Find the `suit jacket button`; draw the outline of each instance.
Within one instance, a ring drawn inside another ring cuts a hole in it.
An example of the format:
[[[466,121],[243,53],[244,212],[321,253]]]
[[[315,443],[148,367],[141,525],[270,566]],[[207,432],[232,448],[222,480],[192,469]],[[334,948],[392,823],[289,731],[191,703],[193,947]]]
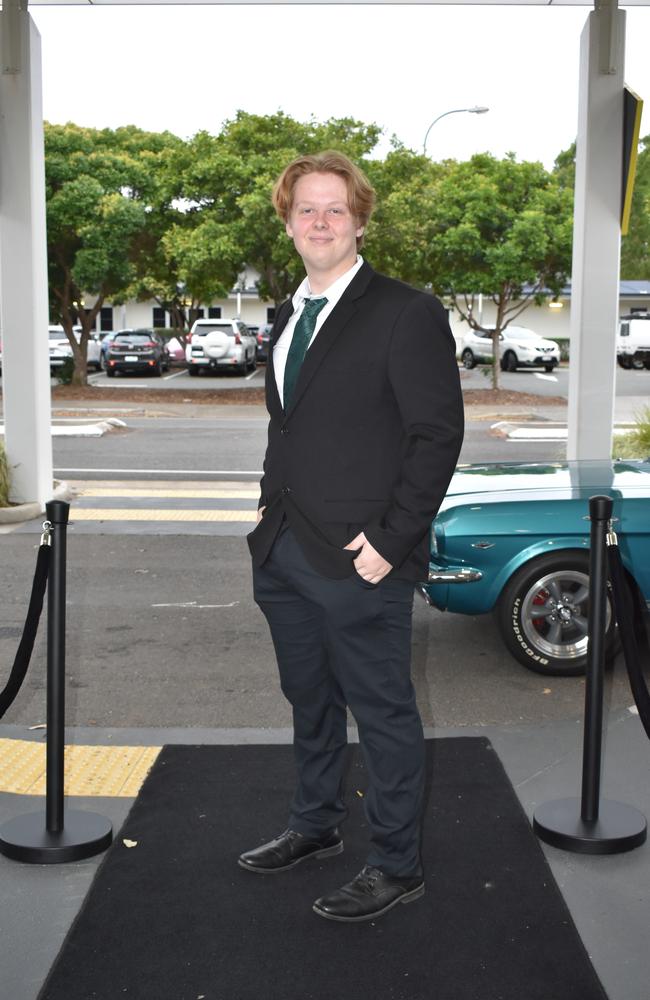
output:
[[[285,487],[281,489],[282,494],[287,495],[291,493],[291,489],[289,487]]]
[[[289,433],[288,428],[284,427],[281,427],[281,431],[280,431],[282,435],[285,435]]]

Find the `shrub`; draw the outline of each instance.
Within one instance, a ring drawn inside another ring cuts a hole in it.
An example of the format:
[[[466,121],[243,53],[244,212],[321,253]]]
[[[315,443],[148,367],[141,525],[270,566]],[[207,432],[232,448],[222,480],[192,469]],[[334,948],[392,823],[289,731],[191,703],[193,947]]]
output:
[[[7,464],[4,446],[0,441],[0,507],[5,507],[9,505],[9,470]]]
[[[645,406],[636,416],[636,427],[631,431],[621,434],[615,434],[613,444],[613,455],[617,458],[633,458],[650,459],[650,406]]]
[[[57,369],[56,374],[57,379],[60,384],[67,385],[71,384],[73,378],[75,366],[74,365],[74,359],[71,357],[67,357],[61,366]]]

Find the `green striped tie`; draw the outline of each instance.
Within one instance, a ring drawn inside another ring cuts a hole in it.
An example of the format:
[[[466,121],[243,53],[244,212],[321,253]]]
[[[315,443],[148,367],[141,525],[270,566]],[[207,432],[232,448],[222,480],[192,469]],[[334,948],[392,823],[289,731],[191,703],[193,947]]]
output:
[[[328,301],[326,297],[306,299],[303,310],[295,326],[291,343],[288,353],[284,375],[283,389],[284,411],[288,410],[303,361],[313,334],[318,314]]]

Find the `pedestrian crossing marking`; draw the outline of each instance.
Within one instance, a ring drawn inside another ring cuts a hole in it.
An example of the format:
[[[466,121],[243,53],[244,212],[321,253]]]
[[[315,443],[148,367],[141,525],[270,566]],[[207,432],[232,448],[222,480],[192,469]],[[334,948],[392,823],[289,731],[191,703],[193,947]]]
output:
[[[180,509],[176,510],[150,509],[84,508],[73,506],[70,512],[70,522],[83,521],[129,521],[170,522],[240,522],[255,523],[257,518],[257,510],[217,510],[203,509],[194,510]]]
[[[106,746],[70,745],[65,747],[64,762],[64,794],[73,796],[135,797],[160,751],[160,746]],[[40,742],[3,738],[0,741],[0,792],[28,795],[43,796],[46,791],[46,745]]]

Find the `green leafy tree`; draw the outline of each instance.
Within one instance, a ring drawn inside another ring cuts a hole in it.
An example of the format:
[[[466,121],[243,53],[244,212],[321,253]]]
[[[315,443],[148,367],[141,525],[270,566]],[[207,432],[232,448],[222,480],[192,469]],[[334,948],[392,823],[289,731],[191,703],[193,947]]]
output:
[[[242,264],[240,251],[233,243],[227,224],[209,215],[213,199],[211,178],[206,178],[202,187],[199,165],[214,155],[216,138],[202,131],[190,141],[184,141],[173,137],[159,159],[156,172],[156,188],[152,195],[147,228],[138,247],[135,278],[130,289],[132,297],[140,300],[152,298],[170,313],[172,326],[183,341],[202,304],[227,295]]]
[[[620,275],[623,280],[650,280],[650,134],[640,140],[629,230],[628,234],[622,237]],[[575,180],[575,164],[576,146],[574,142],[568,149],[560,153],[555,161],[554,174],[561,186],[573,191]]]
[[[477,299],[480,294],[492,301],[496,310],[493,338],[494,358],[499,358],[499,334],[533,302],[539,304],[548,296],[559,294],[570,272],[572,241],[571,196],[540,163],[517,162],[512,154],[501,160],[482,153],[463,163],[448,162],[440,179],[429,191],[423,192],[422,212],[425,219],[422,229],[429,248],[422,255],[428,267],[434,292],[449,298],[462,319],[474,330],[485,330],[477,314]],[[493,366],[493,387],[498,388],[500,366],[497,362]]]
[[[352,119],[333,119],[324,123],[296,121],[282,112],[263,117],[239,111],[234,119],[226,122],[218,137],[201,131],[186,146],[182,164],[176,163],[176,197],[188,205],[184,220],[166,234],[163,245],[167,260],[173,262],[193,300],[207,301],[211,276],[220,277],[222,288],[231,287],[246,263],[260,273],[259,290],[261,296],[278,303],[294,290],[302,276],[302,266],[288,237],[271,204],[271,192],[274,181],[285,166],[298,155],[335,147],[359,162],[374,148],[380,135],[379,126],[363,124]]]
[[[621,277],[627,280],[650,280],[650,134],[641,139],[638,156],[636,176],[631,211],[629,233],[622,239],[621,256]]]
[[[368,176],[377,194],[377,205],[366,235],[364,252],[374,267],[387,274],[422,288],[431,288],[430,251],[429,243],[432,233],[429,209],[435,186],[444,175],[445,166],[407,149],[393,137],[393,148],[383,160],[369,160],[366,165]]]
[[[155,193],[157,162],[172,138],[167,134],[146,133],[133,127],[99,130],[81,128],[73,124],[53,125],[45,123],[45,150],[50,316],[61,321],[71,346],[74,362],[73,383],[85,384],[88,341],[103,303],[108,299],[115,304],[128,299],[135,276],[135,261],[149,224],[150,203]],[[94,296],[93,305],[86,310],[84,295]],[[80,341],[72,333],[75,323],[81,326]]]

